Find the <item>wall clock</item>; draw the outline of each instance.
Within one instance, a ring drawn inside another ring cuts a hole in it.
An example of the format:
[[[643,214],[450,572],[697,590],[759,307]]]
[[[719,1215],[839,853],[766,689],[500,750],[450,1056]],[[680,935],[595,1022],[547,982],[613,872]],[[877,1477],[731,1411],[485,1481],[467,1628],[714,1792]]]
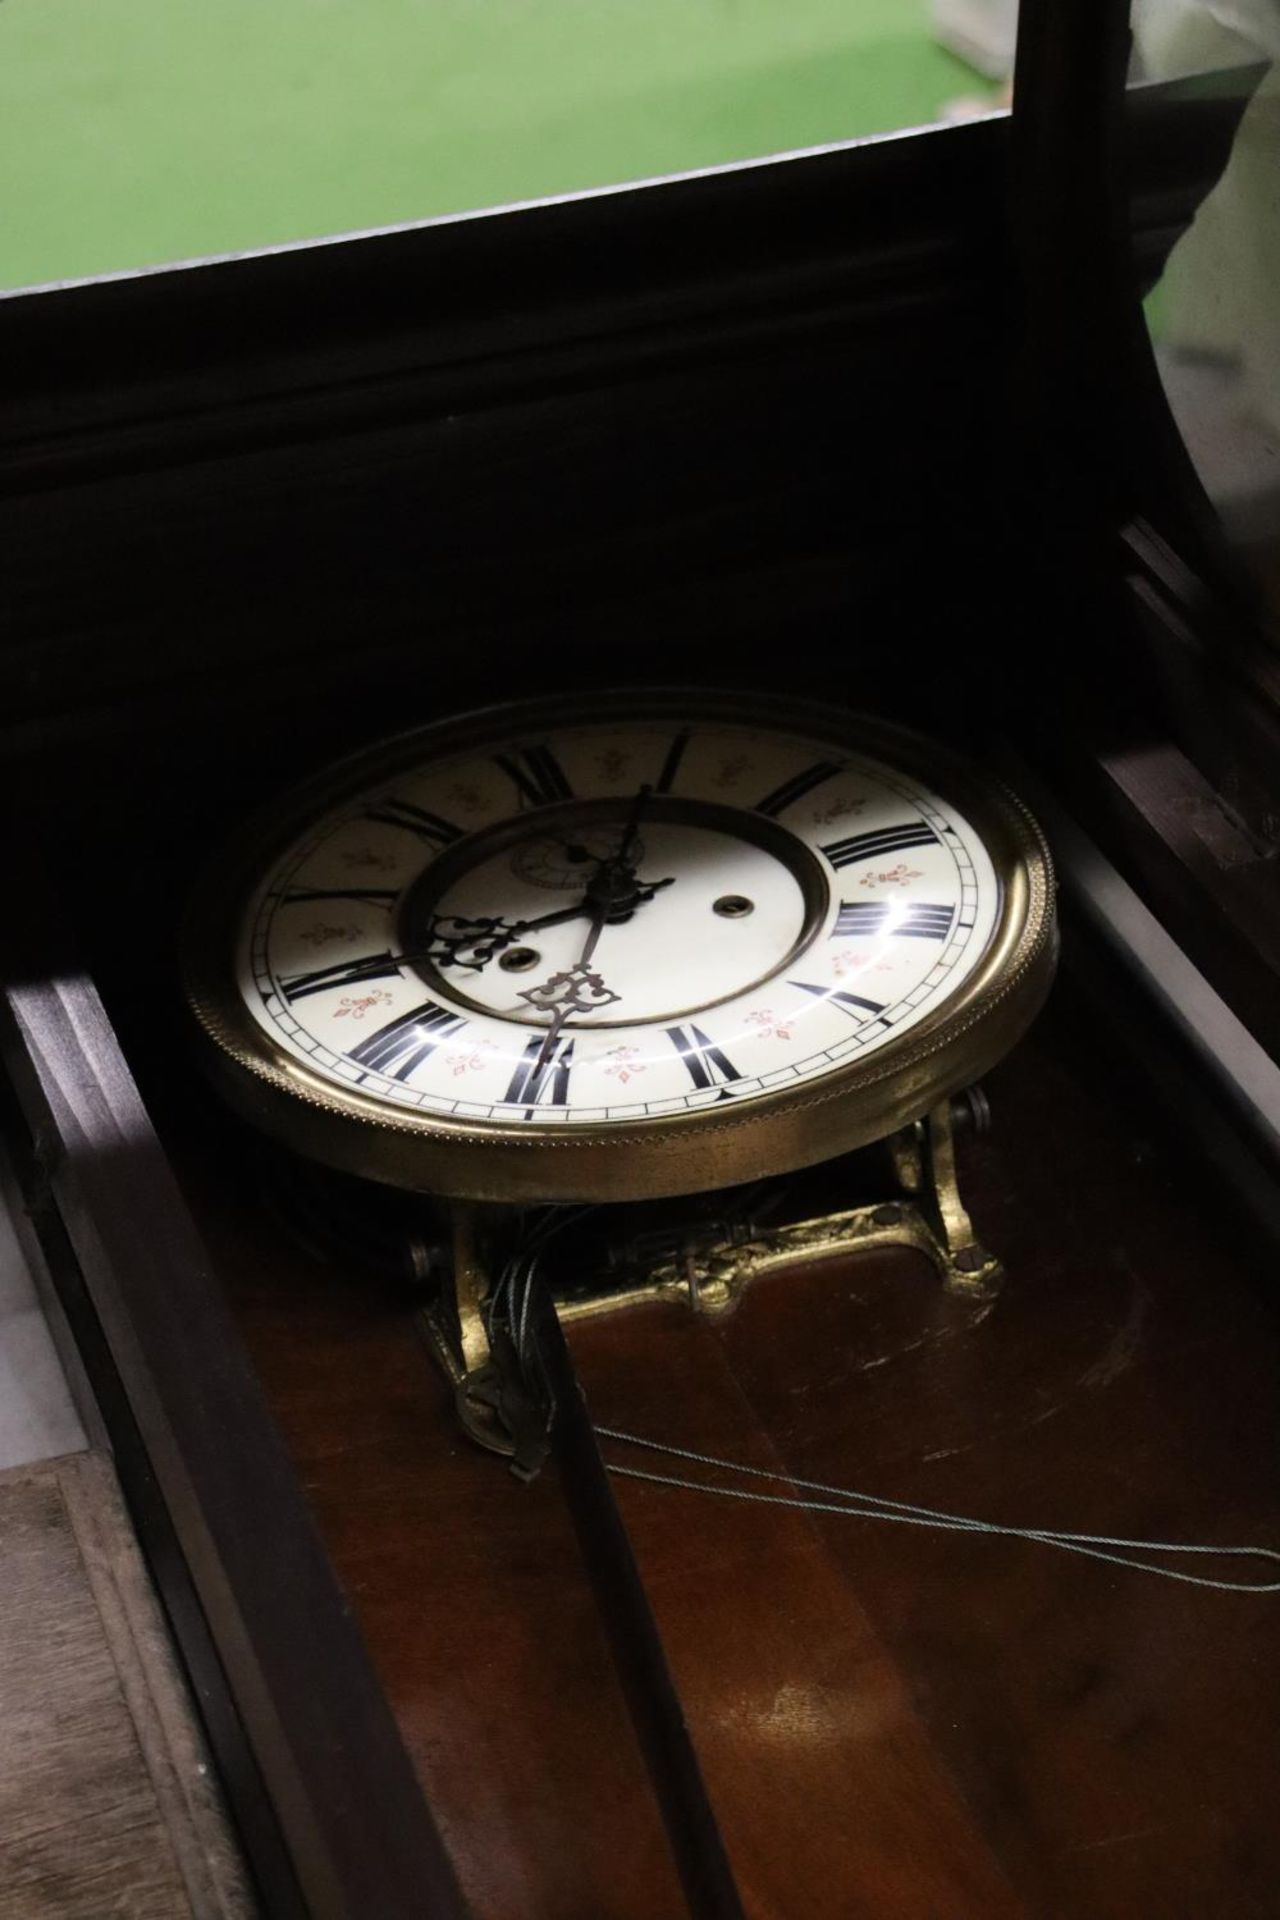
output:
[[[948,1104],[1018,1040],[1046,995],[1056,954],[1050,862],[1035,822],[1001,786],[947,750],[883,722],[765,695],[624,691],[488,709],[398,737],[333,767],[246,827],[201,883],[183,935],[186,986],[222,1087],[240,1111],[306,1156],[347,1172],[449,1200],[458,1226],[456,1299],[441,1339],[463,1374],[485,1357],[473,1205],[632,1201],[723,1189],[891,1140],[901,1187],[925,1206],[854,1210],[843,1223],[816,1222],[777,1257],[866,1237],[915,1238],[957,1284],[990,1279],[995,1264],[974,1243],[951,1176]],[[730,1297],[727,1274],[708,1271],[710,1303]]]

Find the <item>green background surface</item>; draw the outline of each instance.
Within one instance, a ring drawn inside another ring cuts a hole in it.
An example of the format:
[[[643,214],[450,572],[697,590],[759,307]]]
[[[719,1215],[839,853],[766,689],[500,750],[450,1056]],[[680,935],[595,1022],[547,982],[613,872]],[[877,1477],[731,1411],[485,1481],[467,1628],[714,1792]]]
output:
[[[676,171],[929,122],[952,96],[984,92],[974,74],[931,41],[927,0],[4,0],[0,7],[0,286],[11,287],[289,241]]]

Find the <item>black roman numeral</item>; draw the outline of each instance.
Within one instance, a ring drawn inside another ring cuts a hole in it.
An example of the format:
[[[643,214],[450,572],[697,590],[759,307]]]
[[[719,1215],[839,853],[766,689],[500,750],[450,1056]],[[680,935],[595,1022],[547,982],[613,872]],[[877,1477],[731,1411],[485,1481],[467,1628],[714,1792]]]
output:
[[[400,976],[399,961],[387,951],[355,959],[349,959],[300,973],[281,977],[279,984],[285,998],[290,1003],[308,995],[336,987],[343,987],[380,979]]]
[[[290,889],[281,896],[282,904],[323,903],[333,901],[351,902],[379,906],[388,906],[398,898],[398,889],[370,889],[351,888],[347,889]]]
[[[380,823],[404,828],[438,849],[442,849],[462,838],[462,830],[451,822],[414,804],[391,797],[367,810],[367,818]]]
[[[845,991],[840,991],[798,980],[790,980],[790,985],[811,995],[831,1002],[857,1020],[883,1013],[885,1003],[878,1003],[871,999]]]
[[[560,1039],[544,1056],[545,1036],[537,1035],[529,1041],[515,1070],[505,1096],[508,1103],[526,1106],[530,1116],[538,1105],[567,1105],[575,1038]]]
[[[685,728],[673,738],[655,785],[655,791],[659,793],[669,793],[691,737],[691,729]]]
[[[699,1028],[692,1023],[686,1027],[677,1026],[666,1029],[698,1091],[706,1090],[723,1082],[733,1082],[743,1077],[718,1046]],[[722,1089],[719,1098],[726,1099],[732,1097]]]
[[[922,820],[870,831],[844,838],[822,846],[820,850],[833,866],[839,869],[863,860],[880,858],[915,847],[938,843],[938,835]]]
[[[519,750],[509,755],[494,755],[496,763],[515,785],[519,794],[521,807],[540,807],[573,798],[572,790],[552,750],[544,745]]]
[[[881,932],[891,912],[890,903],[882,901],[842,902],[839,907],[833,933],[835,937],[873,937]]]
[[[950,932],[955,913],[955,907],[912,902],[904,918],[895,925],[893,930],[895,934],[944,940]]]
[[[445,1038],[451,1037],[468,1024],[466,1019],[428,999],[415,1009],[391,1021],[365,1038],[347,1056],[356,1064],[383,1075],[405,1081]]]
[[[898,935],[944,940],[949,934],[955,913],[955,907],[917,902],[910,903],[902,917],[887,925],[893,910],[890,901],[841,902],[833,931],[835,937],[873,937],[885,931]]]
[[[797,774],[755,804],[756,810],[773,818],[802,799],[827,780],[841,771],[844,762],[817,763]]]

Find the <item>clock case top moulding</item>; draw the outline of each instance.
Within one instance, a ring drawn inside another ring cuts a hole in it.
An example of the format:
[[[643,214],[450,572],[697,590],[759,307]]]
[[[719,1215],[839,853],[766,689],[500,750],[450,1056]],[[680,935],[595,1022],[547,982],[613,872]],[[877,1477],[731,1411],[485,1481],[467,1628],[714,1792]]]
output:
[[[4,1121],[10,1156],[80,1369],[109,1435],[270,1912],[387,1916],[465,1911],[441,1838],[168,1160],[134,1080],[182,1028],[169,940],[194,863],[242,813],[359,742],[501,696],[645,681],[769,685],[911,723],[980,758],[1008,754],[1057,843],[1080,988],[1116,1006],[1155,1099],[1184,1113],[1238,1203],[1274,1220],[1274,1124],[1248,1048],[1279,1039],[1280,920],[1266,796],[1277,736],[1265,639],[1172,428],[1142,331],[1138,297],[1225,160],[1241,100],[1203,81],[1147,90],[1123,111],[1124,30],[1115,8],[1024,3],[1016,114],[563,202],[12,297],[0,306],[7,628],[0,650],[16,925],[5,934]],[[1183,948],[1147,944],[1063,809],[1101,845]],[[1227,1025],[1196,1024],[1177,985],[1189,959],[1230,1007]],[[1219,819],[1227,856],[1184,831],[1195,807]]]

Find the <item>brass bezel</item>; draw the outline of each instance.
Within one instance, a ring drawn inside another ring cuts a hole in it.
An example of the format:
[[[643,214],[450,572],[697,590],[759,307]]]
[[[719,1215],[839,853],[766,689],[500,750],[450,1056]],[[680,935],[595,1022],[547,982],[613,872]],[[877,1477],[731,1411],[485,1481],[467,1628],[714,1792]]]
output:
[[[814,1164],[893,1134],[990,1069],[1019,1039],[1045,999],[1057,955],[1052,870],[1044,838],[1025,808],[997,782],[945,748],[895,725],[767,695],[635,688],[563,700],[546,699],[496,706],[435,723],[362,750],[304,784],[248,823],[202,879],[182,931],[182,967],[188,998],[209,1041],[212,1068],[224,1093],[243,1115],[310,1158],[386,1184],[463,1199],[515,1203],[631,1200],[705,1191]],[[997,922],[983,957],[954,993],[900,1038],[798,1090],[782,1089],[723,1107],[610,1125],[476,1123],[391,1109],[355,1089],[341,1091],[286,1053],[254,1022],[237,989],[235,959],[243,907],[266,869],[319,815],[364,787],[435,754],[461,751],[500,734],[505,742],[544,725],[613,718],[768,723],[866,756],[918,779],[965,814],[988,848],[1002,889]]]

